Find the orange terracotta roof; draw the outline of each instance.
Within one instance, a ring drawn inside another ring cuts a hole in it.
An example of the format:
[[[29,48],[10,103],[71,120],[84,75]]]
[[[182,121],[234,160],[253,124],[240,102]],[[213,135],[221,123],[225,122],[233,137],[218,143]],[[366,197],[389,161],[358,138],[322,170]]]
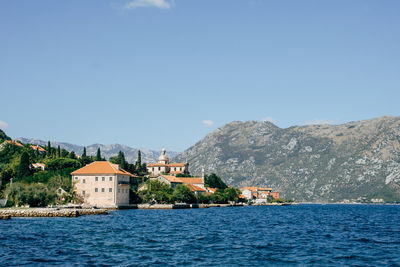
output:
[[[210,192],[215,193],[217,190],[217,188],[213,188],[207,187],[207,190]]]
[[[190,189],[192,192],[206,192],[206,190],[193,184],[186,184]]]
[[[89,164],[73,172],[72,171],[72,175],[96,174],[113,174],[128,175],[134,177],[136,176],[120,168],[118,164],[113,164],[107,161],[96,161],[94,162]]]
[[[248,189],[246,190],[255,191],[272,191],[272,188],[267,188],[251,187],[244,187],[241,189],[242,191]]]
[[[46,150],[41,147],[42,146],[36,145],[31,145],[31,147],[33,150],[37,150],[41,152],[45,152]]]
[[[148,167],[155,167],[168,166],[166,164],[160,163],[151,163],[146,166]]]
[[[186,164],[184,163],[172,163],[167,165],[170,167],[185,167]]]
[[[272,188],[257,188],[258,191],[272,191]]]
[[[11,140],[7,140],[5,141],[9,144],[15,145],[21,147],[22,147],[24,146],[20,143],[16,141]]]
[[[32,163],[32,166],[37,167],[44,167],[47,166],[43,163]]]
[[[170,182],[181,183],[183,183],[181,179],[182,178],[178,178],[174,176],[170,175],[161,175],[162,177],[166,179]]]
[[[244,195],[240,194],[239,197],[240,198],[246,198]]]
[[[183,183],[188,184],[202,184],[204,183],[203,178],[199,177],[179,177]]]

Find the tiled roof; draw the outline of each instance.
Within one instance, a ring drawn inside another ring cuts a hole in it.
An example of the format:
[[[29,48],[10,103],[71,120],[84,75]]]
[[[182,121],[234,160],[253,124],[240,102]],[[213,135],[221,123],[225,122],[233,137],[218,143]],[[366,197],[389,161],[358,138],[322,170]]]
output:
[[[18,142],[11,140],[7,140],[5,141],[9,144],[16,145],[16,146],[23,147],[23,145]]]
[[[37,150],[41,152],[45,152],[46,150],[41,147],[42,146],[36,145],[31,145],[31,147],[33,150]]]
[[[217,190],[217,188],[213,188],[207,187],[207,191],[212,192],[210,193],[215,193]]]
[[[185,167],[186,164],[184,163],[172,163],[167,165],[170,167]]]
[[[190,189],[192,192],[206,192],[206,190],[200,187],[193,184],[186,184]]]
[[[174,176],[170,175],[161,175],[162,177],[166,179],[170,182],[181,183],[183,183],[181,179],[182,178],[178,178]]]
[[[202,184],[204,183],[203,178],[199,177],[179,177],[179,179],[181,179],[183,183],[194,184]]]
[[[44,167],[47,166],[43,163],[32,163],[32,166],[37,167]]]
[[[146,166],[148,167],[157,167],[168,166],[166,164],[160,163],[151,163]]]
[[[134,177],[136,177],[135,176],[128,172],[120,168],[118,164],[113,164],[107,161],[96,161],[94,162],[89,164],[73,172],[72,171],[72,175],[94,174],[113,174],[128,175]]]

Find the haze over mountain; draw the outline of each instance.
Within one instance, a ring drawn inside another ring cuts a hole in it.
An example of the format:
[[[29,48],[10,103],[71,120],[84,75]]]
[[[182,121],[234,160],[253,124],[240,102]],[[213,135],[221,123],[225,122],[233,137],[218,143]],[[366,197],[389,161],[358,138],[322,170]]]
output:
[[[189,160],[191,173],[200,173],[203,165],[207,173],[215,172],[222,177],[231,185],[240,187],[250,185],[271,187],[275,190],[280,191],[285,198],[292,198],[298,201],[326,201],[330,202],[347,200],[376,201],[380,199],[387,201],[400,201],[400,117],[382,117],[380,118],[348,123],[340,125],[322,125],[296,126],[284,129],[280,128],[269,122],[248,121],[244,122],[235,121],[225,125],[209,134],[196,144],[174,158],[175,161]]]
[[[97,150],[100,146],[102,156],[107,159],[113,156],[118,155],[119,151],[124,152],[126,160],[131,163],[133,163],[137,160],[138,150],[140,149],[130,147],[125,145],[117,144],[104,145],[102,144],[93,144],[85,147],[88,155],[96,155]],[[157,151],[144,148],[140,148],[141,153],[142,157],[142,162],[150,163],[153,162],[157,162],[158,157],[160,156],[161,150]],[[51,145],[55,147],[59,146],[69,151],[73,151],[77,154],[81,155],[83,152],[83,146],[62,142],[51,141]],[[24,143],[38,144],[43,146],[47,145],[47,141],[31,138],[25,138],[21,137],[16,139]],[[167,151],[168,156],[171,158],[177,155],[178,152],[171,151]]]

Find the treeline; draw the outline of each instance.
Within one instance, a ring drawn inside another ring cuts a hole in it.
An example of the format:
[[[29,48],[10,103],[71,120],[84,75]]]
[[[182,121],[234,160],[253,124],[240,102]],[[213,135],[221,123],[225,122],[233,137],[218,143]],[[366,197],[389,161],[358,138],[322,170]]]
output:
[[[219,204],[225,204],[234,201],[239,201],[241,192],[236,188],[231,188],[226,185],[218,175],[213,174],[205,176],[205,187],[210,187],[216,190],[213,194],[210,193],[194,194],[186,184],[178,184],[175,189],[171,188],[168,184],[163,183],[157,180],[148,180],[145,184],[144,188],[142,187],[140,191],[131,190],[131,197],[130,202],[133,204],[147,203],[168,204],[178,203],[199,204],[208,204],[212,203]]]

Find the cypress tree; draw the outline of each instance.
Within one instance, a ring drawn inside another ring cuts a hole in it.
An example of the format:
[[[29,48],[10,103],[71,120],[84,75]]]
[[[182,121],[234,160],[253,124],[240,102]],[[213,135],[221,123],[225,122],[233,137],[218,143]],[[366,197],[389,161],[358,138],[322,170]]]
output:
[[[47,150],[49,157],[51,154],[51,144],[49,140],[48,142]]]
[[[100,147],[99,147],[97,151],[96,160],[97,161],[102,161]]]
[[[23,152],[21,156],[20,163],[18,166],[17,173],[18,176],[21,177],[29,176],[30,174],[30,160],[29,155],[27,152]]]
[[[61,157],[61,150],[59,145],[58,144],[57,153],[57,157]]]
[[[86,147],[84,147],[82,157],[87,157],[86,151]]]
[[[141,160],[141,152],[139,149],[138,154],[138,155],[136,163],[137,168],[138,170],[141,166],[142,165]]]

